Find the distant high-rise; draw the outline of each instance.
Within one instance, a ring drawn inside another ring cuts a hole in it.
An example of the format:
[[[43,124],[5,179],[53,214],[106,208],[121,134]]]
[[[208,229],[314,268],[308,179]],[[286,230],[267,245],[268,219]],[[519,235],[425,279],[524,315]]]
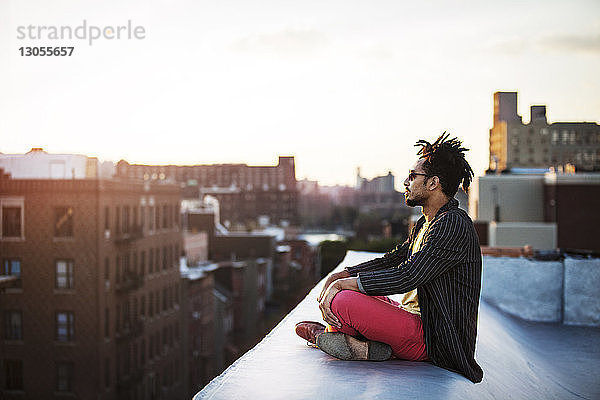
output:
[[[531,105],[529,123],[524,124],[517,112],[517,92],[495,92],[494,97],[494,107],[493,126],[490,130],[489,147],[490,153],[489,168],[493,170],[504,170],[512,168],[548,168],[553,167],[559,170],[573,168],[578,171],[600,171],[600,126],[594,122],[557,122],[548,124],[545,105]]]

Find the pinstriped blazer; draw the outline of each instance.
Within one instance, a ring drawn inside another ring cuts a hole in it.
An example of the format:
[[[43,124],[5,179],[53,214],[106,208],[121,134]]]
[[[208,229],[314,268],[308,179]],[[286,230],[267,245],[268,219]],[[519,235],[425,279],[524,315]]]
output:
[[[461,373],[473,382],[481,382],[484,373],[474,358],[477,329],[477,319],[481,282],[482,262],[479,241],[470,217],[463,210],[459,209],[457,200],[452,198],[438,212],[430,224],[419,251],[407,257],[414,241],[425,220],[423,215],[410,233],[408,240],[383,256],[345,269],[353,276],[358,276],[363,290],[369,295],[386,295],[402,293],[417,289],[427,353],[434,364],[447,369]]]

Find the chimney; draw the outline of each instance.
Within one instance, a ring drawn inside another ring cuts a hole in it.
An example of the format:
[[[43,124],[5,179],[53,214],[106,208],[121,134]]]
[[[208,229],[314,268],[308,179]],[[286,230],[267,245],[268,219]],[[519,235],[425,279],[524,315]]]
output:
[[[547,124],[546,113],[546,106],[544,105],[533,105],[530,109],[530,123],[540,123]]]

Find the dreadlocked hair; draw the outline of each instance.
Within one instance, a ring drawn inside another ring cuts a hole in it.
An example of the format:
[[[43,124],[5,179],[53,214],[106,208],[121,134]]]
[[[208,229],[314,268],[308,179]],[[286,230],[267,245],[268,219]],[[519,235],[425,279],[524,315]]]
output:
[[[423,166],[427,174],[434,176],[438,176],[442,189],[443,193],[449,197],[453,197],[456,193],[461,182],[463,190],[467,193],[474,174],[469,164],[465,158],[465,152],[469,150],[463,147],[461,141],[456,138],[449,139],[450,135],[444,132],[432,144],[424,140],[420,140],[414,145],[421,148],[417,153],[420,159],[425,159]]]

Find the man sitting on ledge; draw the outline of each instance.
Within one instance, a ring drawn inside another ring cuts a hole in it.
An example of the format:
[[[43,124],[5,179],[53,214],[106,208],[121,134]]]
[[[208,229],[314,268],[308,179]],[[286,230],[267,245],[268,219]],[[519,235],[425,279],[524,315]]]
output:
[[[481,252],[478,238],[471,220],[454,198],[460,183],[466,192],[474,174],[464,155],[465,149],[457,138],[449,139],[445,132],[432,144],[423,140],[417,142],[419,158],[404,181],[406,204],[412,207],[421,205],[423,215],[418,221],[406,241],[384,256],[345,269],[328,277],[317,300],[327,327],[317,322],[302,321],[296,325],[296,333],[325,352],[340,359],[384,361],[393,356],[401,359],[419,361],[430,361],[443,368],[461,373],[473,382],[481,382],[484,373],[474,358],[477,329],[477,319],[481,281]],[[401,303],[389,299],[386,295],[404,293]]]

